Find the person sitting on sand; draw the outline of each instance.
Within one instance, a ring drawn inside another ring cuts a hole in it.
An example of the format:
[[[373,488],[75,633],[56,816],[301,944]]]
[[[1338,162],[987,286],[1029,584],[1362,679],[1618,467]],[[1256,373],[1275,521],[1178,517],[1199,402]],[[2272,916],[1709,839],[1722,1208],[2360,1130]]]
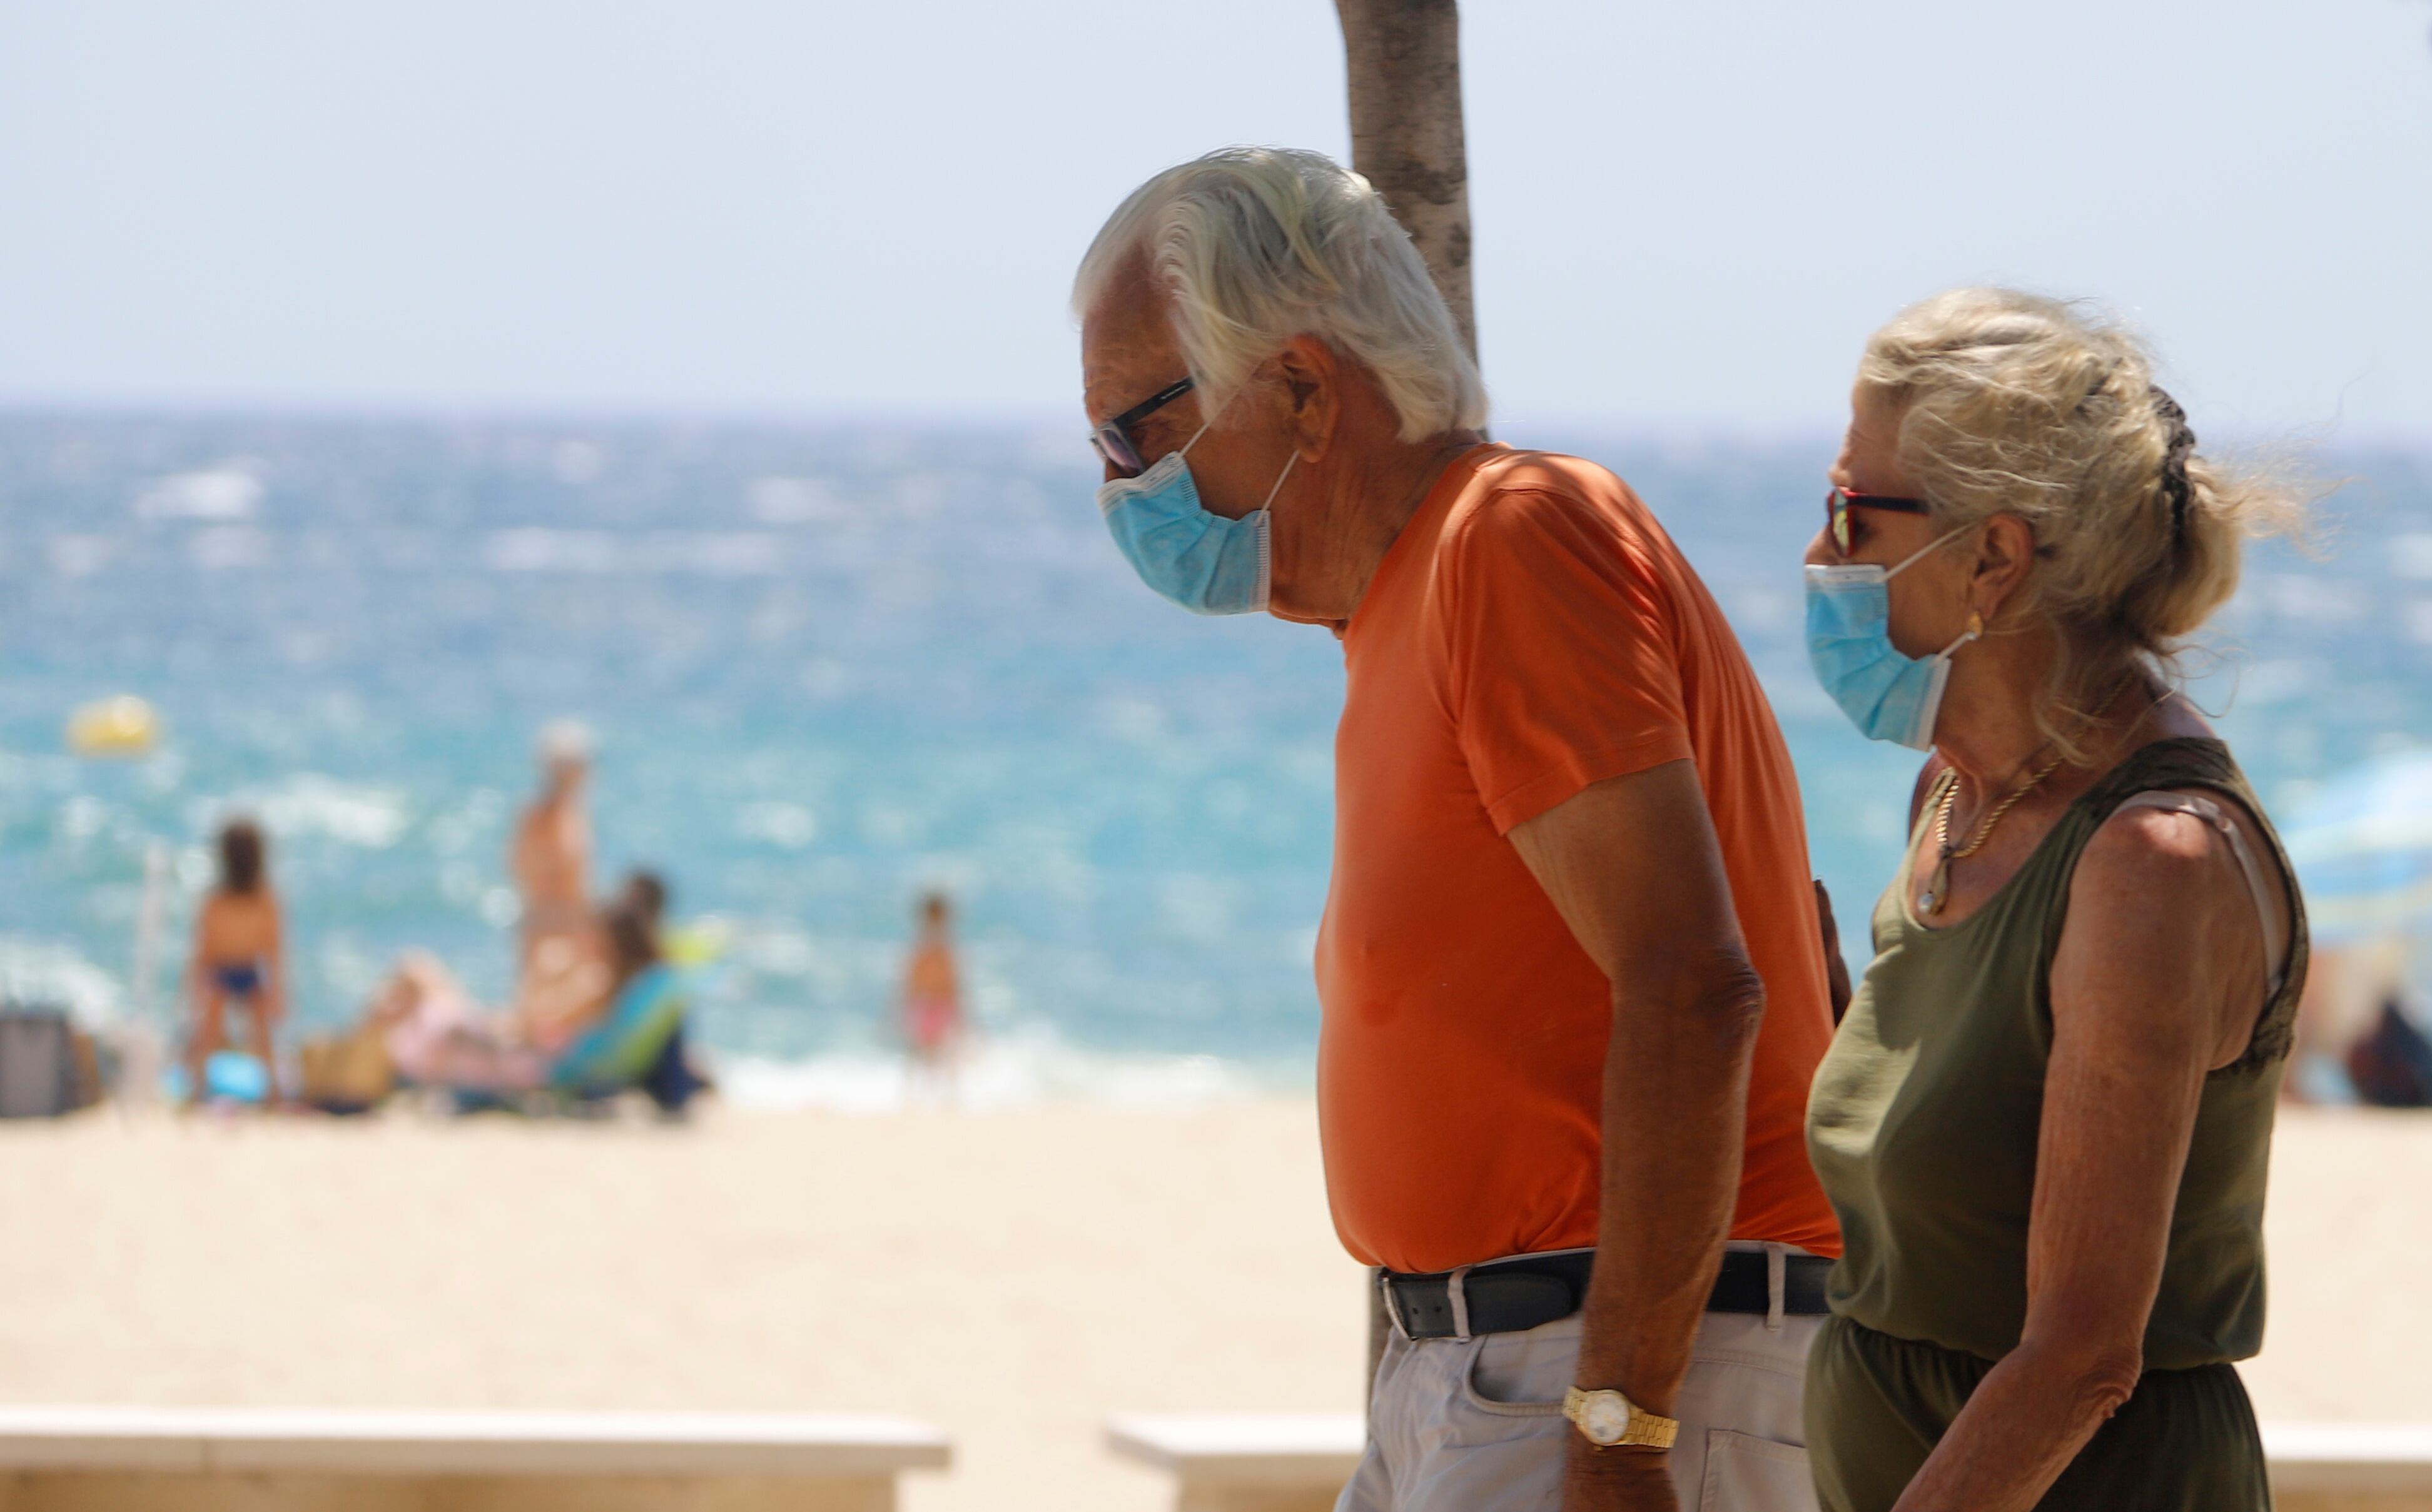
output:
[[[376,992],[366,1009],[366,1021],[381,1033],[394,1066],[408,1080],[427,1084],[510,1091],[534,1089],[546,1084],[554,1060],[608,1014],[627,984],[661,959],[654,930],[645,915],[626,901],[589,916],[575,940],[582,960],[579,967],[543,981],[540,999],[523,999],[502,1013],[490,1013],[428,951],[410,952]]]
[[[682,1109],[695,1095],[716,1090],[717,1081],[690,1052],[688,1014],[678,1018],[660,1055],[641,1085],[663,1109]],[[636,911],[648,931],[650,947],[655,959],[666,959],[668,953],[664,944],[664,928],[670,897],[668,886],[662,875],[645,867],[629,872],[617,894],[620,904]]]
[[[217,840],[220,864],[219,882],[204,899],[198,916],[187,985],[195,1011],[185,1049],[190,1102],[204,1096],[206,1065],[213,1054],[228,1048],[227,1016],[231,1007],[242,1006],[246,1016],[249,1049],[264,1067],[272,1101],[279,1094],[272,1036],[285,1010],[280,909],[266,876],[266,848],[262,833],[253,822],[239,819],[223,826]]]
[[[637,868],[628,873],[618,890],[617,900],[635,911],[655,940],[662,931],[669,899],[669,891],[666,881],[656,872],[644,868]]]
[[[960,979],[951,936],[951,904],[941,892],[924,894],[919,906],[918,934],[908,962],[901,1001],[902,1030],[914,1070],[950,1086],[954,1061],[963,1033]]]

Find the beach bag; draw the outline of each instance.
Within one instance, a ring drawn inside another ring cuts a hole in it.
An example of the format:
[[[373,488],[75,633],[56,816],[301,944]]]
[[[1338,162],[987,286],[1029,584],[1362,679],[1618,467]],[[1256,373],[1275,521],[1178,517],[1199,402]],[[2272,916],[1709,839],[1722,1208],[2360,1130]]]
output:
[[[64,1013],[54,1008],[0,1008],[0,1117],[52,1117],[65,1115],[93,1100],[89,1051],[82,1050]]]
[[[299,1049],[301,1100],[309,1106],[334,1113],[364,1113],[383,1101],[395,1086],[395,1072],[382,1036],[369,1029],[343,1035],[323,1036],[305,1041]]]
[[[2344,1065],[2362,1102],[2373,1106],[2412,1108],[2432,1105],[2432,1044],[2394,1001],[2385,1002],[2375,1028],[2349,1050]]]

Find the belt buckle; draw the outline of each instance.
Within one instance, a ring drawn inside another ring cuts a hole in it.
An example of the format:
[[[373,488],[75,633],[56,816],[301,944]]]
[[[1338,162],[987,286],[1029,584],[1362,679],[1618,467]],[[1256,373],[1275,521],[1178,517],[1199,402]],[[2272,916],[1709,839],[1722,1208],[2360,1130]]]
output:
[[[1380,1268],[1377,1281],[1389,1319],[1405,1339],[1413,1342],[1444,1337],[1464,1341],[1472,1338],[1464,1280],[1473,1267],[1463,1266],[1443,1274],[1454,1331],[1449,1335],[1418,1336],[1412,1330],[1403,1310],[1402,1300],[1393,1285],[1393,1271]],[[1410,1277],[1414,1280],[1433,1279],[1427,1277]]]

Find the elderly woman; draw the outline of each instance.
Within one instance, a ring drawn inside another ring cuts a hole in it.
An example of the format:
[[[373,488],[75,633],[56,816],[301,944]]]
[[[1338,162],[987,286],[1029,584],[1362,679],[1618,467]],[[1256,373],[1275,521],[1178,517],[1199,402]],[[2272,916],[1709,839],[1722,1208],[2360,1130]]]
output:
[[[1821,1501],[1835,1512],[2265,1508],[2271,1504],[2256,1426],[2232,1362],[2255,1353],[2263,1330],[2262,1208],[2273,1106],[2306,959],[2302,910],[2275,836],[2224,745],[2168,680],[2172,653],[2235,590],[2242,535],[2293,508],[2270,487],[2207,461],[2134,339],[2071,307],[2002,290],[1943,294],[1900,315],[1867,345],[1823,531],[1807,554],[1810,654],[1828,690],[1868,735],[1933,750],[1917,785],[1909,855],[1872,918],[1877,954],[1817,1075],[1808,1114],[1811,1154],[1839,1216],[1847,1245],[1808,1372],[1807,1432]]]

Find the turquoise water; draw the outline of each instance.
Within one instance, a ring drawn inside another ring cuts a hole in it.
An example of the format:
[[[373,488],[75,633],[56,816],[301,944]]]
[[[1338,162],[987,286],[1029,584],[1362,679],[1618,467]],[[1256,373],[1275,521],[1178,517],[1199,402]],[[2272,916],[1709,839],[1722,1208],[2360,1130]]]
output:
[[[1174,1061],[1260,1081],[1306,1079],[1317,1016],[1308,961],[1326,882],[1339,652],[1326,634],[1266,620],[1204,621],[1167,608],[1135,583],[1102,535],[1085,445],[1065,432],[12,416],[0,421],[0,985],[111,1015],[138,1006],[129,965],[146,848],[166,846],[177,875],[172,934],[180,943],[215,821],[239,810],[265,819],[287,903],[300,1020],[343,1020],[401,948],[432,948],[494,1000],[508,984],[504,838],[544,720],[581,717],[600,742],[595,813],[605,872],[648,863],[673,879],[680,913],[725,919],[733,941],[701,1019],[706,1041],[731,1058],[802,1067],[874,1062],[917,889],[940,884],[961,901],[979,1019],[1000,1043],[1133,1071]],[[2432,734],[2432,459],[2394,453],[2341,457],[2325,555],[2260,552],[2200,690],[2274,802],[2388,745]],[[1583,451],[1630,477],[1709,580],[1767,682],[1801,768],[1816,865],[1851,917],[1891,865],[1914,757],[1858,740],[1814,689],[1799,647],[1797,560],[1817,514],[1829,442],[1686,444],[1512,430],[1515,438]],[[60,731],[73,706],[121,692],[157,703],[169,737],[149,759],[99,764],[66,755]]]

